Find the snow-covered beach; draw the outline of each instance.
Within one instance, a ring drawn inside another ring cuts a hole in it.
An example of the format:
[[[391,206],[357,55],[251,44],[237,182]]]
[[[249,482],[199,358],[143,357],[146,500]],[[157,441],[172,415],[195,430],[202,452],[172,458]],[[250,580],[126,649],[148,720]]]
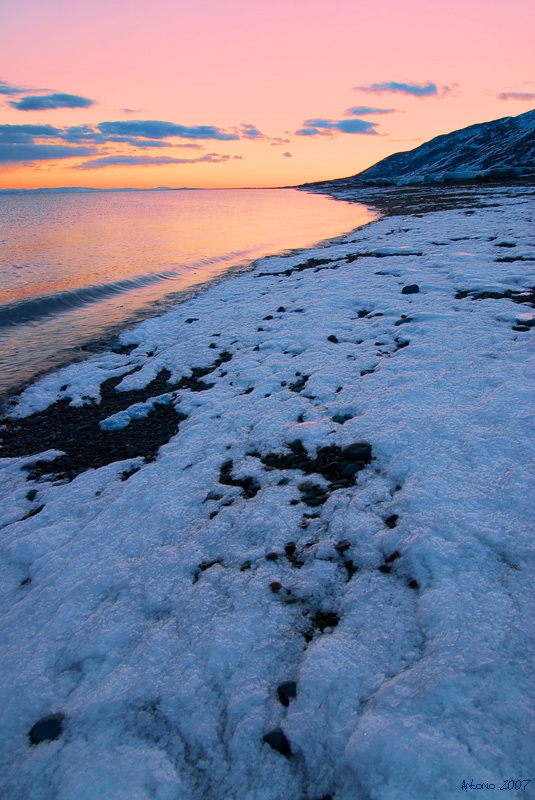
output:
[[[21,394],[6,424],[0,471],[2,574],[2,746],[1,795],[9,800],[132,800],[445,800],[464,796],[463,783],[488,786],[475,795],[490,798],[506,783],[508,798],[534,796],[533,566],[535,189],[510,187],[474,191],[474,203],[440,211],[390,215],[326,246],[263,259],[248,271],[123,334],[117,352],[102,353],[46,376]]]

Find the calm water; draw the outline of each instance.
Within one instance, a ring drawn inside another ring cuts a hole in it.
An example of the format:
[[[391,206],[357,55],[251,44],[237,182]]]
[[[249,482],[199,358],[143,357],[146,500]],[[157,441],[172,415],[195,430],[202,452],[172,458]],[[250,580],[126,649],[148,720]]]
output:
[[[289,189],[268,190],[231,190],[21,195],[0,195],[0,394],[5,394],[46,370],[70,362],[130,322],[164,310],[172,302],[187,298],[198,287],[231,269],[246,264],[263,255],[308,246],[346,232],[373,219],[375,214],[362,205],[337,202],[330,198]]]

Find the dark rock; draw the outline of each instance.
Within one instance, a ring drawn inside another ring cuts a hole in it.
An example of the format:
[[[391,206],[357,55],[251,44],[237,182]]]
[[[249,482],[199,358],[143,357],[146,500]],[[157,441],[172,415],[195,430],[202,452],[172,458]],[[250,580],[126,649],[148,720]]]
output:
[[[26,497],[29,501],[33,501],[35,498],[37,494],[37,490],[36,489],[32,489],[27,492]]]
[[[407,316],[403,316],[403,317],[395,322],[395,326],[400,326],[400,325],[412,322],[412,318]]]
[[[340,618],[336,613],[332,612],[318,612],[315,616],[313,621],[314,626],[322,632],[329,627],[335,627],[338,625]]]
[[[282,486],[288,485],[289,483],[289,478],[285,477],[284,477],[279,480],[277,485]]]
[[[273,318],[273,316],[272,315],[268,315],[264,317],[263,320],[272,320]]]
[[[278,314],[279,313],[281,313],[286,311],[285,307],[281,306],[277,309]]]
[[[341,471],[341,475],[345,478],[352,478],[359,470],[363,468],[363,461],[359,464],[351,463],[346,464]]]
[[[189,324],[190,324],[196,321],[198,321],[199,318],[189,318],[184,321]]]
[[[55,713],[41,718],[31,729],[29,733],[30,744],[34,745],[46,741],[52,741],[60,737],[63,731],[63,723],[66,716],[62,713]]]
[[[286,681],[277,686],[277,691],[278,697],[280,701],[285,707],[289,707],[290,700],[296,697],[297,689],[296,682],[292,681]]]
[[[338,343],[339,340],[338,339],[335,335],[330,335],[327,337],[328,341],[329,341],[333,343]]]
[[[240,570],[241,572],[246,571],[251,569],[251,561],[249,560],[247,560],[241,565]]]
[[[316,485],[308,481],[303,481],[303,482],[298,483],[297,488],[300,492],[305,493],[312,492],[314,489]]]
[[[273,593],[279,593],[282,588],[282,584],[279,582],[275,581],[275,582],[270,583],[270,588]]]
[[[347,460],[356,462],[360,461],[365,463],[365,464],[372,460],[372,446],[366,442],[356,442],[342,449],[342,456]]]
[[[279,753],[288,758],[292,755],[291,747],[285,735],[281,729],[277,728],[264,736],[263,741]]]
[[[306,451],[300,439],[296,439],[289,443],[289,445],[288,445],[290,449],[293,453],[298,454],[306,453]]]
[[[277,561],[278,559],[278,553],[273,551],[270,552],[265,555],[265,559],[268,561]]]
[[[393,514],[384,520],[386,526],[391,529],[395,528],[397,524],[397,521],[399,518],[397,514]]]
[[[42,511],[44,507],[44,503],[42,505],[30,510],[27,514],[22,517],[21,520],[24,520],[32,517],[36,515]]]
[[[294,498],[295,499],[290,500],[290,505],[295,505],[299,504],[299,500]]]
[[[512,326],[512,330],[519,332],[529,332],[530,328],[528,326],[522,325],[514,325],[516,326]]]
[[[414,579],[413,579],[408,582],[408,586],[412,589],[417,590],[419,589],[419,585],[417,581]]]
[[[318,497],[314,496],[306,496],[303,498],[303,502],[310,507],[317,507],[323,503],[324,501],[320,500]]]
[[[402,289],[402,294],[406,294],[405,295],[417,293],[419,292],[420,288],[418,284],[413,284],[405,286]]]
[[[350,548],[351,544],[349,540],[345,539],[339,542],[334,546],[335,550],[341,554],[343,553]]]
[[[288,542],[285,546],[285,553],[287,557],[290,557],[294,555],[296,551],[296,543],[292,541],[293,542]]]
[[[332,417],[332,421],[342,425],[347,421],[345,417],[340,415],[336,415]]]
[[[216,501],[222,499],[222,495],[216,492],[212,491],[207,494],[205,500],[212,500]]]
[[[395,550],[391,555],[385,558],[385,563],[390,564],[401,557],[401,555],[399,551]]]
[[[381,573],[388,574],[391,572],[391,566],[383,564],[378,568]]]

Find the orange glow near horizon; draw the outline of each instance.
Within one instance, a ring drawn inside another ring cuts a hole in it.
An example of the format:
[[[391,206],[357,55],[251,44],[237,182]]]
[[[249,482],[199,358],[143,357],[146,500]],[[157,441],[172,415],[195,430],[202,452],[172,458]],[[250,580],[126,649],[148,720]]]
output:
[[[474,0],[469,4],[455,0],[447,7],[432,8],[425,0],[386,0],[381,4],[337,0],[328,7],[319,0],[251,4],[241,0],[201,0],[195,5],[153,0],[150,16],[141,0],[112,5],[96,0],[90,8],[54,0],[44,5],[32,0],[22,0],[3,15],[2,42],[4,91],[0,85],[0,125],[86,127],[86,140],[77,142],[26,134],[25,142],[13,142],[14,129],[5,130],[0,142],[0,189],[70,186],[119,187],[189,186],[201,188],[290,186],[304,182],[353,175],[395,151],[410,149],[431,138],[472,124],[528,111],[535,106],[535,81],[531,81],[533,8],[529,0],[512,0],[505,14],[498,0]],[[95,129],[101,122],[160,121],[186,127],[209,126],[241,138],[138,138],[104,135]],[[75,95],[95,101],[90,107],[24,110],[10,106],[27,96],[43,97],[58,93]],[[133,158],[135,163],[80,170],[80,164],[101,159]],[[67,145],[86,148],[88,154],[73,158],[45,158],[41,155],[60,151]],[[337,126],[354,118],[377,134],[345,132]],[[398,84],[427,86],[431,82],[438,88],[419,97],[401,90]],[[296,135],[307,119],[321,122],[314,135]],[[344,114],[351,107],[396,110],[391,113]],[[369,91],[360,87],[397,85],[397,91]],[[246,124],[263,134],[244,139]],[[32,159],[34,145],[59,146],[57,151],[38,149]],[[139,165],[139,159],[157,159],[168,163]],[[204,159],[195,163],[172,163],[171,159]]]

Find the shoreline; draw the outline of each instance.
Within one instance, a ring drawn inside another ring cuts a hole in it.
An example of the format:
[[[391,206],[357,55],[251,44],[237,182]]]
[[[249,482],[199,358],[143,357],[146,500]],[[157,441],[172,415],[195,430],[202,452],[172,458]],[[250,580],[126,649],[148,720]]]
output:
[[[177,794],[196,800],[261,796],[267,800],[373,796],[417,800],[457,797],[463,780],[502,782],[507,777],[527,777],[529,723],[535,700],[529,668],[533,631],[529,588],[532,545],[533,420],[532,415],[535,258],[533,190],[492,187],[465,206],[461,192],[442,199],[455,206],[441,209],[432,194],[387,195],[383,206],[414,212],[388,215],[322,247],[273,256],[120,335],[121,352],[103,352],[47,375],[27,388],[4,423],[0,468],[4,634],[8,645],[0,676],[7,698],[2,718],[9,746],[0,780],[7,796],[89,795],[97,774],[102,795],[143,793],[153,783],[162,797]],[[53,714],[62,716],[54,742],[29,746],[28,737],[36,723]]]

